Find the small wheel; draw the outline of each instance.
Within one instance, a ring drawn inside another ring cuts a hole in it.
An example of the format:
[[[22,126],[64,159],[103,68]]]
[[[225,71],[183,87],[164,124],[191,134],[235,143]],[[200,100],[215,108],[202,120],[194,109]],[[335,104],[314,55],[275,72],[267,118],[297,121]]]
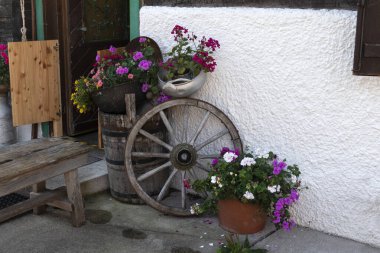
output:
[[[152,207],[164,213],[180,216],[191,216],[190,209],[191,205],[201,202],[204,198],[188,187],[193,180],[206,178],[209,171],[211,159],[218,158],[221,147],[235,148],[242,152],[242,143],[236,128],[229,118],[215,106],[203,101],[188,98],[172,100],[156,106],[142,116],[135,124],[131,130],[126,144],[125,157],[126,169],[131,183],[139,197]],[[155,135],[147,131],[147,126],[154,118],[159,118],[167,131],[167,137]],[[162,173],[166,173],[158,191],[152,194],[146,192],[146,180],[153,179],[158,176],[162,177]],[[142,172],[136,165],[136,159],[148,159],[160,158],[162,162]],[[155,145],[145,145],[143,152],[137,151],[142,137]],[[157,153],[157,145],[160,149]]]

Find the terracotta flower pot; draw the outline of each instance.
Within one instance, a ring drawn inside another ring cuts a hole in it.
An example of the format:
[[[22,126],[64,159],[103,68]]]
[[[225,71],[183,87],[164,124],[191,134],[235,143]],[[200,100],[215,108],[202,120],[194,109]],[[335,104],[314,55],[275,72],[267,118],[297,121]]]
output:
[[[218,200],[218,211],[219,225],[224,229],[230,232],[238,234],[251,234],[256,233],[264,229],[266,222],[266,215],[264,211],[259,204],[244,204],[238,200],[232,199],[226,200]]]

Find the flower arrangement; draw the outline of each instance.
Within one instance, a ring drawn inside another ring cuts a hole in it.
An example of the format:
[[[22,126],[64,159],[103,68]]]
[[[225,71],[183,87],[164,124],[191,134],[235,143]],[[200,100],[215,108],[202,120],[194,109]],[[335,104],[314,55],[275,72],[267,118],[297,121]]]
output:
[[[175,46],[166,55],[169,59],[160,65],[165,72],[165,76],[162,77],[165,81],[174,79],[187,74],[193,77],[197,76],[201,70],[208,72],[213,72],[217,65],[216,61],[212,55],[220,45],[218,41],[212,38],[207,38],[203,36],[201,40],[197,40],[198,37],[193,33],[190,34],[187,28],[177,25],[172,29],[171,35],[172,33],[174,36]]]
[[[9,60],[7,52],[7,45],[3,44],[0,44],[0,84],[9,85]]]
[[[278,156],[271,152],[264,155],[256,155],[248,152],[244,154],[239,154],[238,150],[231,150],[227,148],[223,148],[218,159],[214,159],[211,164],[211,170],[206,179],[193,181],[192,188],[200,192],[206,191],[210,193],[210,197],[201,205],[197,204],[192,207],[191,212],[199,214],[215,208],[218,200],[231,199],[237,199],[244,203],[257,203],[269,214],[273,217],[272,221],[277,227],[281,227],[285,230],[289,230],[295,226],[295,222],[291,219],[289,210],[290,206],[298,200],[301,181],[299,180],[300,172],[297,165],[289,166],[285,160],[280,160]]]
[[[124,50],[121,52],[112,46],[108,49],[110,54],[102,57],[97,54],[93,67],[88,76],[83,76],[74,82],[75,90],[71,95],[71,99],[80,113],[84,113],[94,106],[91,98],[91,94],[96,91],[107,88],[120,85],[140,85],[141,91],[146,94],[147,99],[155,99],[159,102],[168,98],[163,94],[161,94],[159,89],[157,86],[157,80],[158,66],[154,59],[154,50],[149,44],[149,39],[140,36],[139,41],[141,47],[140,51],[128,52]]]

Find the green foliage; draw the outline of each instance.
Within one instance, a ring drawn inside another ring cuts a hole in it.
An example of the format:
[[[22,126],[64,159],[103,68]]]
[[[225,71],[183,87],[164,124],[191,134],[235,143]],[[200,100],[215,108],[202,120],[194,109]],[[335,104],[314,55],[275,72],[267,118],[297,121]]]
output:
[[[221,245],[219,249],[215,252],[218,253],[265,253],[268,251],[264,249],[252,249],[247,236],[243,243],[241,243],[238,236],[236,235],[230,234],[226,239],[226,244]]]

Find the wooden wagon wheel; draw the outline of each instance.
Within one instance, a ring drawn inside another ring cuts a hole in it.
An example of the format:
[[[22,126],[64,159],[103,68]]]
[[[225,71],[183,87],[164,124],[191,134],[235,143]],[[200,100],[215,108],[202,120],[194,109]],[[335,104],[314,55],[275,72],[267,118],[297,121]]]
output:
[[[193,190],[188,188],[189,181],[205,178],[210,168],[211,159],[219,157],[220,148],[224,146],[242,150],[242,143],[236,128],[230,119],[220,110],[207,102],[189,98],[172,100],[156,106],[146,113],[136,122],[129,135],[126,146],[125,163],[130,182],[137,193],[147,204],[164,213],[181,216],[191,216],[190,209],[191,205],[202,201],[202,197],[196,194]],[[144,190],[142,184],[146,180],[166,170],[168,174],[162,188],[155,196],[149,196]],[[144,130],[144,125],[151,119],[159,115],[167,130],[168,138],[161,139]],[[137,152],[134,148],[136,137],[143,137],[148,139],[161,147],[162,152],[153,151],[149,152]],[[162,163],[144,172],[140,172],[132,160],[140,158],[158,158],[165,159]]]

